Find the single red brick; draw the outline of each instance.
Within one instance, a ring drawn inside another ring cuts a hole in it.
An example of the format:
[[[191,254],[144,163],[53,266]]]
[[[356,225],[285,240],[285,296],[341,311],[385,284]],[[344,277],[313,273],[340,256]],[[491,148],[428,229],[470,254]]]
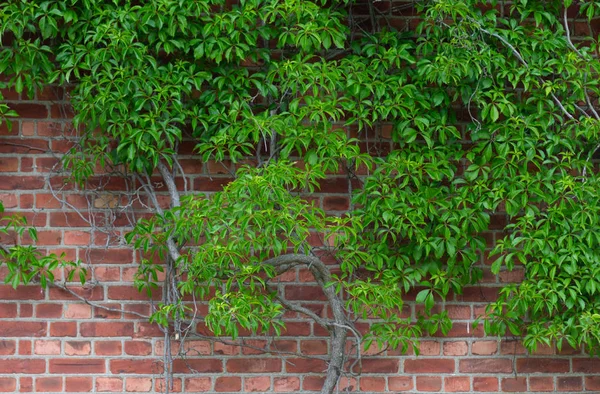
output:
[[[408,391],[413,389],[413,378],[405,376],[393,376],[388,378],[388,386],[390,390],[395,391]]]
[[[47,323],[43,322],[36,322],[14,321],[3,321],[0,325],[0,337],[41,337],[46,335],[47,329]]]
[[[121,355],[122,351],[122,345],[120,341],[95,341],[94,344],[94,350],[96,355],[105,356],[117,355]]]
[[[455,370],[455,361],[452,359],[441,359],[423,358],[421,359],[409,359],[405,360],[404,365],[404,373],[453,373]]]
[[[206,392],[211,390],[211,384],[212,386],[211,378],[205,377],[200,378],[185,378],[185,392]]]
[[[360,391],[379,392],[385,392],[385,378],[381,377],[361,377],[360,382]]]
[[[61,342],[57,340],[36,340],[34,343],[34,353],[40,355],[59,355],[61,352]]]
[[[9,108],[17,112],[17,113],[21,119],[28,118],[37,119],[48,118],[48,109],[46,105],[29,103],[25,104],[26,103],[8,103]]]
[[[58,318],[62,317],[62,304],[39,304],[35,306],[36,314],[36,318]]]
[[[49,360],[49,373],[72,374],[86,374],[105,373],[106,371],[104,359],[95,359],[84,358],[80,359],[53,359]]]
[[[362,373],[380,373],[378,374],[387,373],[397,373],[399,369],[399,360],[390,358],[364,358],[362,361],[362,367],[361,369]]]
[[[218,377],[215,382],[215,392],[236,392],[241,390],[241,378],[237,377]]]
[[[433,376],[416,376],[416,381],[417,391],[434,392],[440,392],[442,385],[442,381],[441,377]]]
[[[540,392],[549,391],[554,391],[554,382],[552,377],[529,377],[529,387],[530,391]]]
[[[511,359],[505,359],[487,358],[485,359],[466,359],[460,360],[459,365],[459,371],[462,373],[509,373],[513,372],[513,365]]]
[[[67,304],[66,309],[64,314],[65,318],[74,319],[82,319],[91,318],[91,306],[86,304]]]
[[[0,380],[0,392],[12,392],[16,390],[16,383],[17,383],[15,378],[5,377],[1,377]]]
[[[96,378],[96,390],[99,392],[121,392],[123,388],[123,381],[121,378],[101,377]]]
[[[491,355],[496,353],[498,349],[498,345],[497,341],[477,341],[473,342],[471,352],[475,355]]]
[[[70,392],[90,392],[93,387],[92,377],[66,377],[65,391]]]
[[[0,359],[0,374],[40,374],[45,373],[46,369],[46,364],[45,360],[41,359]]]
[[[163,367],[159,361],[150,359],[144,359],[140,360],[136,359],[126,359],[122,360],[110,360],[110,369],[111,373],[116,374],[130,373],[141,374],[155,374],[162,373]]]
[[[16,350],[16,341],[12,340],[0,340],[0,355],[11,355],[15,354]]]
[[[77,322],[51,322],[50,325],[50,335],[56,337],[72,337],[77,336]]]
[[[287,372],[292,373],[306,373],[310,372],[321,373],[327,370],[327,365],[323,360],[319,360],[299,358],[291,358],[285,360],[285,367]]]
[[[566,376],[562,377],[557,377],[557,390],[561,392],[567,392],[582,391],[583,387],[583,382],[582,377],[572,376]]]
[[[51,392],[61,392],[63,387],[62,378],[58,377],[37,377],[35,381],[35,392],[44,392],[46,393]]]
[[[525,377],[519,377],[517,378],[502,378],[502,390],[509,392],[527,392],[527,383]]]
[[[127,377],[125,384],[125,390],[128,392],[147,392],[151,391],[152,387],[152,378],[131,378]]]
[[[444,380],[444,387],[446,392],[468,392],[470,389],[470,377],[465,377],[459,376],[461,377],[446,377]]]
[[[325,379],[323,377],[317,376],[307,376],[303,379],[302,388],[303,390],[310,391],[316,391],[321,390],[322,387]]]
[[[498,383],[498,379],[494,377],[473,377],[473,387],[474,391],[481,392],[497,392],[499,387]]]
[[[264,376],[259,377],[246,377],[244,380],[244,392],[266,392],[270,391],[271,387],[271,378]]]
[[[151,343],[144,341],[126,341],[124,348],[126,354],[139,356],[152,354],[152,347]]]
[[[22,377],[19,379],[20,391],[23,392],[32,392],[33,390],[33,378],[29,377]]]
[[[468,350],[468,344],[464,341],[453,341],[451,342],[444,342],[443,347],[443,351],[444,355],[451,356],[462,356],[467,354]]]
[[[535,358],[521,358],[517,360],[517,372],[520,373],[564,373],[569,372],[569,360],[565,359],[536,358]]]
[[[15,289],[11,286],[2,284],[4,285],[0,285],[0,299],[4,301],[7,300],[25,300],[30,301],[43,299],[45,295],[44,291],[41,287],[37,286],[20,286]]]
[[[77,355],[82,356],[91,354],[91,342],[87,341],[66,341],[65,344],[65,354],[68,355],[73,356]]]
[[[129,337],[133,336],[133,323],[121,322],[85,322],[81,323],[80,330],[81,335],[85,337],[118,337],[122,336]]]

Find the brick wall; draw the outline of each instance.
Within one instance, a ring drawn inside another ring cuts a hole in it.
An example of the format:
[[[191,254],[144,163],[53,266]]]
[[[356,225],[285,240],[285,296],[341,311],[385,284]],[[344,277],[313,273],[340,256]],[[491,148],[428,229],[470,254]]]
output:
[[[65,253],[68,258],[81,260],[90,267],[90,285],[76,292],[99,306],[91,306],[58,288],[21,287],[16,290],[0,284],[0,392],[162,392],[164,382],[162,375],[163,334],[156,327],[134,313],[149,314],[151,302],[132,287],[137,255],[117,243],[118,239],[88,225],[90,213],[101,227],[102,217],[116,212],[104,209],[116,201],[113,193],[90,197],[68,184],[61,190],[63,178],[55,166],[59,156],[73,143],[62,90],[51,89],[38,94],[35,100],[27,100],[12,92],[4,92],[5,97],[22,115],[10,134],[4,125],[0,130],[0,197],[8,211],[21,213],[40,230],[39,246],[55,253]],[[455,323],[450,335],[422,339],[419,357],[374,349],[363,354],[361,376],[342,378],[340,389],[364,392],[600,392],[600,361],[588,358],[581,350],[542,348],[528,356],[518,340],[483,337],[482,329],[470,330],[470,324],[505,282],[519,280],[519,270],[496,278],[487,271],[483,283],[448,301],[445,306]],[[328,353],[327,332],[312,322],[289,312],[286,316],[288,327],[280,338],[245,338],[243,347],[201,338],[186,341],[187,361],[176,360],[174,364],[174,392],[310,392],[320,389],[324,361],[290,355],[286,352],[318,357]],[[322,296],[307,270],[299,269],[279,278],[289,299],[304,300],[305,305],[318,312],[324,309]],[[203,164],[183,154],[182,161],[189,175],[188,182],[194,190],[214,190],[229,179],[228,172],[209,163]],[[330,213],[348,208],[347,178],[341,176],[330,178],[313,198]],[[370,147],[384,148],[390,143],[384,130],[368,142]],[[114,178],[106,178],[105,190],[116,190],[122,187]],[[261,351],[265,346],[281,351],[284,355],[269,355]],[[415,316],[417,306],[409,302],[404,312]],[[487,235],[491,246],[496,234],[492,231]],[[117,224],[126,226],[127,221],[115,216]],[[201,334],[208,334],[201,323],[196,330]],[[127,229],[116,227],[113,234],[121,233]],[[495,217],[501,229],[504,217]],[[68,205],[82,210],[83,218]],[[140,205],[134,205],[134,212],[143,212]],[[483,269],[490,263],[482,258]],[[53,190],[62,201],[56,200]]]
[[[162,331],[139,316],[151,312],[151,302],[132,287],[138,255],[118,243],[130,220],[144,214],[142,200],[123,198],[119,192],[125,186],[120,178],[105,176],[94,180],[105,191],[97,195],[89,195],[70,184],[65,185],[57,165],[60,156],[72,146],[74,137],[63,90],[49,88],[30,100],[10,91],[2,92],[7,101],[21,116],[10,133],[5,125],[0,126],[0,197],[8,211],[22,213],[39,231],[39,246],[51,253],[64,253],[68,259],[80,259],[90,267],[90,284],[83,288],[73,288],[79,296],[91,301],[93,306],[58,288],[21,287],[16,290],[0,284],[0,392],[163,392],[162,359],[165,346]],[[481,258],[485,274],[482,285],[466,289],[463,295],[452,298],[444,305],[455,322],[449,335],[422,338],[419,357],[394,351],[373,349],[363,354],[360,376],[341,378],[339,392],[534,392],[600,392],[600,360],[587,357],[582,350],[541,348],[534,354],[527,354],[517,339],[484,337],[481,328],[473,330],[469,327],[504,283],[520,280],[523,272],[517,271],[494,276],[486,269],[490,262]],[[313,392],[319,390],[326,364],[317,358],[328,353],[327,331],[294,313],[286,313],[287,329],[280,337],[243,338],[243,347],[202,336],[209,334],[201,323],[196,330],[200,337],[185,342],[186,361],[179,359],[174,362],[174,392]],[[184,144],[181,159],[191,191],[216,191],[230,179],[229,171],[235,169],[201,162],[189,155],[191,151]],[[322,296],[307,270],[298,269],[279,278],[288,299],[298,300],[320,314],[325,308]],[[326,211],[338,213],[349,207],[347,177],[331,176],[312,197]],[[413,26],[417,20],[407,2],[395,1],[396,16],[390,19],[395,27]],[[365,149],[390,150],[389,129],[384,127],[365,142]],[[506,218],[497,215],[492,221],[496,229],[486,235],[491,247]],[[415,317],[419,307],[408,301],[403,313]],[[105,231],[102,227],[105,220],[118,226]],[[117,207],[132,204],[128,216]],[[270,355],[260,350],[266,347],[282,353]],[[385,13],[387,1],[377,4]],[[1,241],[12,242],[15,236],[10,235]],[[172,352],[180,350],[175,342]]]

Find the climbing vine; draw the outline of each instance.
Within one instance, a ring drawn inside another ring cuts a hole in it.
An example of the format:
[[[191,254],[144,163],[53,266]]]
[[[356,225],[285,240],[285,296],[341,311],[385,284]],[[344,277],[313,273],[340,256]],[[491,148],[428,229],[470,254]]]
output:
[[[167,262],[165,268],[149,259],[141,261],[136,283],[141,292],[164,287],[164,298],[150,319],[163,327],[166,339],[187,337],[195,319],[202,319],[216,336],[237,337],[242,329],[256,334],[281,331],[285,309],[299,312],[331,332],[331,348],[323,393],[332,393],[341,375],[349,374],[346,341],[408,350],[424,333],[448,332],[452,324],[442,302],[482,279],[481,256],[493,257],[492,273],[522,267],[523,283],[507,285],[489,306],[483,324],[487,334],[522,336],[528,350],[542,344],[584,346],[592,354],[600,349],[599,178],[594,160],[600,146],[598,102],[598,34],[588,22],[588,33],[572,34],[574,16],[590,22],[599,16],[600,4],[595,1],[534,1],[426,0],[396,6],[391,2],[271,0],[242,0],[233,3],[215,0],[158,0],[149,2],[85,0],[55,1],[4,1],[0,6],[0,72],[4,86],[29,95],[47,85],[70,86],[75,126],[80,132],[77,146],[62,159],[69,181],[84,187],[98,168],[117,169],[149,198],[152,216],[139,219],[125,239],[130,245]],[[233,163],[234,180],[213,194],[193,193],[177,156],[182,146],[191,141],[202,163]],[[299,266],[307,266],[325,295],[332,313],[325,318],[289,299],[278,289],[276,277]],[[35,256],[35,248],[14,247],[0,252],[10,268],[10,283],[49,282],[56,258]],[[332,173],[344,173],[350,181],[351,209],[343,216],[330,216],[306,198]],[[422,17],[416,30],[395,29],[392,16],[406,5],[416,8]],[[492,216],[506,215],[505,234],[489,252],[484,236]],[[397,314],[412,291],[425,311],[414,320]],[[390,126],[391,151],[361,142]],[[153,180],[157,176],[167,187],[171,207],[162,206]],[[183,297],[209,303],[207,315],[197,316]],[[354,325],[360,319],[373,319],[364,337]],[[14,114],[0,104],[0,120]],[[310,240],[315,233],[323,239],[319,246]],[[6,219],[9,226],[23,225]]]

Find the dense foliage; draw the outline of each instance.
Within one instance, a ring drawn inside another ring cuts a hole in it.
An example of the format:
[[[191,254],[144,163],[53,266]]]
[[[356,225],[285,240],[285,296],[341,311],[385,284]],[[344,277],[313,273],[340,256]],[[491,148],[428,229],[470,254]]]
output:
[[[447,331],[451,323],[445,311],[433,313],[435,303],[480,280],[482,255],[494,255],[493,273],[523,266],[524,282],[505,286],[484,322],[486,333],[522,335],[529,350],[541,343],[585,345],[591,353],[600,349],[600,218],[599,177],[592,161],[599,146],[598,85],[598,45],[591,24],[588,36],[572,38],[570,15],[592,21],[600,12],[596,1],[520,0],[509,5],[468,0],[415,1],[423,19],[415,31],[396,31],[388,17],[398,10],[372,2],[277,0],[241,0],[233,6],[217,0],[159,0],[146,2],[89,0],[3,2],[0,6],[0,36],[4,37],[0,58],[0,73],[8,78],[8,86],[31,95],[44,84],[75,85],[71,95],[76,124],[82,131],[80,146],[64,159],[74,182],[85,183],[98,165],[123,168],[142,182],[159,172],[169,188],[173,208],[163,211],[157,201],[154,218],[141,220],[127,239],[136,247],[161,254],[170,262],[170,283],[177,289],[152,318],[160,323],[187,318],[181,296],[188,294],[209,298],[209,314],[202,317],[216,334],[236,336],[240,328],[262,333],[282,327],[281,311],[293,307],[331,329],[334,336],[354,335],[353,318],[376,318],[367,341],[404,348],[425,332]],[[235,180],[219,193],[199,195],[178,190],[173,179],[183,174],[175,155],[184,138],[193,139],[201,160],[236,163]],[[327,321],[282,298],[270,279],[299,264],[308,264],[333,305],[345,290],[344,311]],[[332,173],[343,173],[362,184],[352,192],[352,209],[343,217],[331,217],[303,198]],[[360,141],[392,123],[392,152],[365,150]],[[426,312],[417,322],[398,317],[405,295],[415,288]],[[507,214],[506,235],[488,252],[483,235],[495,214]],[[157,266],[144,261],[137,278],[140,290],[156,286]],[[341,269],[333,275],[318,257],[326,253],[335,257]],[[323,236],[323,247],[309,243],[313,232]],[[151,197],[156,194],[148,181],[144,186]]]

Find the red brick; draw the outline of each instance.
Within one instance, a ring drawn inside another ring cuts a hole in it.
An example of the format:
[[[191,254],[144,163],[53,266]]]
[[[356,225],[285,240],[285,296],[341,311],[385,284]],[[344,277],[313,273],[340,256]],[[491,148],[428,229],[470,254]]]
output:
[[[520,373],[564,373],[569,372],[569,360],[565,359],[536,358],[535,358],[521,358],[517,360],[517,372]]]
[[[14,157],[2,157],[4,158],[0,158],[0,172],[18,172],[19,162],[18,158]]]
[[[554,391],[554,382],[552,377],[529,377],[529,387],[530,391],[540,392],[549,391]]]
[[[46,364],[45,360],[41,359],[0,359],[0,374],[40,374],[45,373],[46,369]]]
[[[35,381],[35,392],[61,392],[63,387],[62,378],[58,377],[37,377]]]
[[[186,378],[184,384],[185,382],[185,392],[206,392],[211,390],[211,384],[212,386],[211,378],[205,377],[200,378]]]
[[[472,358],[474,359],[462,359],[459,363],[459,371],[462,373],[512,373],[513,371],[512,359],[500,359],[492,358],[478,359]]]
[[[142,360],[134,359],[122,359],[117,360],[110,360],[110,369],[111,373],[116,374],[130,373],[141,374],[155,374],[162,373],[163,368],[162,363],[157,360],[149,359],[140,359]]]
[[[282,368],[281,360],[276,358],[253,358],[251,359],[245,358],[243,359],[234,359],[228,360],[226,364],[227,372],[232,373],[263,373],[280,372]]]
[[[0,340],[0,355],[10,355],[15,354],[16,350],[16,342],[13,340]]]
[[[399,369],[399,359],[383,358],[363,358],[362,360],[361,373],[376,373],[380,374],[385,373],[397,373]]]
[[[49,373],[66,374],[90,374],[105,373],[106,371],[104,359],[97,359],[82,358],[78,359],[53,359],[49,360]]]
[[[557,377],[557,390],[560,392],[565,392],[582,391],[583,387],[583,382],[582,377],[572,376]]]
[[[37,286],[20,286],[15,289],[9,285],[0,285],[0,299],[4,301],[5,300],[25,300],[29,301],[36,300],[40,300],[44,298],[44,291],[41,287]]]
[[[302,389],[308,391],[316,391],[321,390],[322,387],[324,382],[324,378],[320,376],[306,376],[303,380],[302,385]]]
[[[468,344],[464,341],[453,341],[451,342],[444,342],[443,347],[443,351],[444,355],[449,356],[462,356],[467,354],[468,350]]]
[[[468,392],[470,389],[470,381],[469,377],[445,377],[444,380],[444,387],[446,392]]]
[[[96,355],[106,356],[117,355],[121,355],[122,351],[122,345],[120,341],[95,341],[94,344],[94,350]]]
[[[310,372],[321,373],[327,370],[327,365],[323,360],[319,360],[299,358],[290,358],[285,360],[285,368],[287,372],[292,373],[308,373]]]
[[[73,356],[82,356],[91,354],[91,342],[87,341],[66,341],[64,350],[66,355]]]
[[[348,210],[349,206],[350,206],[348,197],[344,196],[327,196],[323,198],[323,209],[327,211],[344,211]]]
[[[152,378],[127,378],[125,384],[125,388],[127,392],[147,392],[151,391],[152,387]]]
[[[93,387],[92,377],[66,377],[65,392],[90,392]]]
[[[129,355],[134,355],[138,356],[149,355],[152,351],[152,347],[151,343],[143,341],[126,341],[124,347],[125,353]]]
[[[442,385],[442,381],[441,377],[431,376],[417,376],[416,381],[417,391],[432,392],[440,392]]]
[[[0,176],[0,190],[28,190],[43,189],[45,182],[43,177],[29,176],[6,176],[2,175],[4,176]]]
[[[302,354],[311,355],[322,355],[328,353],[327,341],[321,340],[304,340],[300,342],[300,350]]]
[[[62,304],[39,304],[35,306],[36,314],[36,318],[60,318],[62,315]]]
[[[215,392],[236,392],[241,390],[241,378],[237,377],[218,377],[215,382]]]
[[[442,359],[422,358],[420,359],[409,359],[405,360],[404,365],[404,373],[453,373],[455,370],[455,361],[452,359]]]
[[[91,287],[73,286],[69,286],[69,289],[77,294],[82,297],[90,301],[98,301],[104,299],[104,290],[103,286],[97,286]],[[78,298],[63,289],[53,287],[49,289],[49,295],[51,300],[67,300],[80,301]]]
[[[21,355],[31,355],[33,354],[32,350],[33,344],[31,340],[19,340],[18,345],[18,354]]]
[[[474,391],[479,392],[497,392],[499,387],[498,383],[498,379],[495,377],[473,377],[473,387]]]
[[[585,378],[585,382],[586,390],[589,391],[599,391],[600,393],[600,376],[586,376]]]
[[[46,105],[38,104],[26,103],[28,104],[21,103],[17,104],[13,103],[9,103],[8,105],[10,109],[15,110],[21,119],[28,118],[40,119],[48,117],[48,109]]]
[[[285,288],[286,299],[291,300],[302,300],[321,301],[325,301],[326,298],[320,286],[298,285],[287,285]]]
[[[85,322],[80,324],[80,334],[84,337],[119,337],[123,336],[130,337],[133,335],[133,323],[123,322]]]
[[[38,355],[59,355],[61,352],[61,342],[58,340],[36,340],[34,343],[34,353]]]
[[[123,381],[121,378],[101,377],[96,378],[96,390],[99,392],[121,392],[123,388]]]
[[[145,301],[151,299],[157,301],[161,300],[162,294],[162,288],[154,289],[152,297],[148,297],[145,291],[139,292],[136,288],[129,286],[108,286],[108,298],[112,300],[130,300]]]
[[[527,383],[525,377],[519,377],[517,378],[502,378],[502,390],[508,392],[527,392]]]
[[[92,310],[90,305],[82,304],[67,304],[64,314],[65,318],[72,319],[82,319],[91,318],[91,310]]]
[[[43,322],[36,322],[14,321],[3,321],[0,325],[0,337],[41,337],[46,335],[47,329],[47,323]]]
[[[21,377],[19,380],[20,391],[23,392],[32,392],[33,390],[33,378],[31,377]]]
[[[600,373],[600,363],[597,359],[587,358],[574,358],[572,360],[573,368],[573,372],[577,373],[577,372],[590,374],[593,373]]]
[[[17,316],[17,304],[15,303],[0,303],[0,318],[4,319],[5,318],[13,318]]]
[[[263,376],[259,377],[246,377],[244,380],[244,392],[266,392],[270,391],[271,387],[271,381],[270,377]]]
[[[223,371],[223,364],[221,359],[213,359],[201,358],[199,359],[192,359],[184,360],[180,359],[174,360],[173,365],[173,371],[177,373],[217,373]]]
[[[182,380],[178,378],[172,378],[169,387],[169,392],[182,392]],[[155,391],[161,393],[167,392],[165,390],[165,379],[160,378],[155,380],[156,381],[155,385],[156,387]]]
[[[390,390],[395,391],[408,391],[413,389],[413,378],[405,376],[392,376],[388,378],[388,386]]]
[[[24,303],[20,305],[19,317],[24,317],[28,318],[29,317],[33,317],[33,306],[32,304],[28,304]]]
[[[50,335],[56,337],[73,337],[77,335],[77,322],[51,322],[50,325]]]
[[[385,378],[381,377],[365,377],[360,378],[360,391],[379,392],[385,392]]]
[[[491,355],[496,353],[498,349],[498,345],[497,341],[475,341],[472,345],[471,353],[475,355]]]
[[[91,241],[91,236],[89,232],[81,231],[71,231],[65,230],[64,235],[64,245],[76,245],[80,246],[89,245]]]
[[[0,392],[11,392],[16,390],[16,387],[17,383],[15,378],[5,377],[1,377],[0,380]]]

